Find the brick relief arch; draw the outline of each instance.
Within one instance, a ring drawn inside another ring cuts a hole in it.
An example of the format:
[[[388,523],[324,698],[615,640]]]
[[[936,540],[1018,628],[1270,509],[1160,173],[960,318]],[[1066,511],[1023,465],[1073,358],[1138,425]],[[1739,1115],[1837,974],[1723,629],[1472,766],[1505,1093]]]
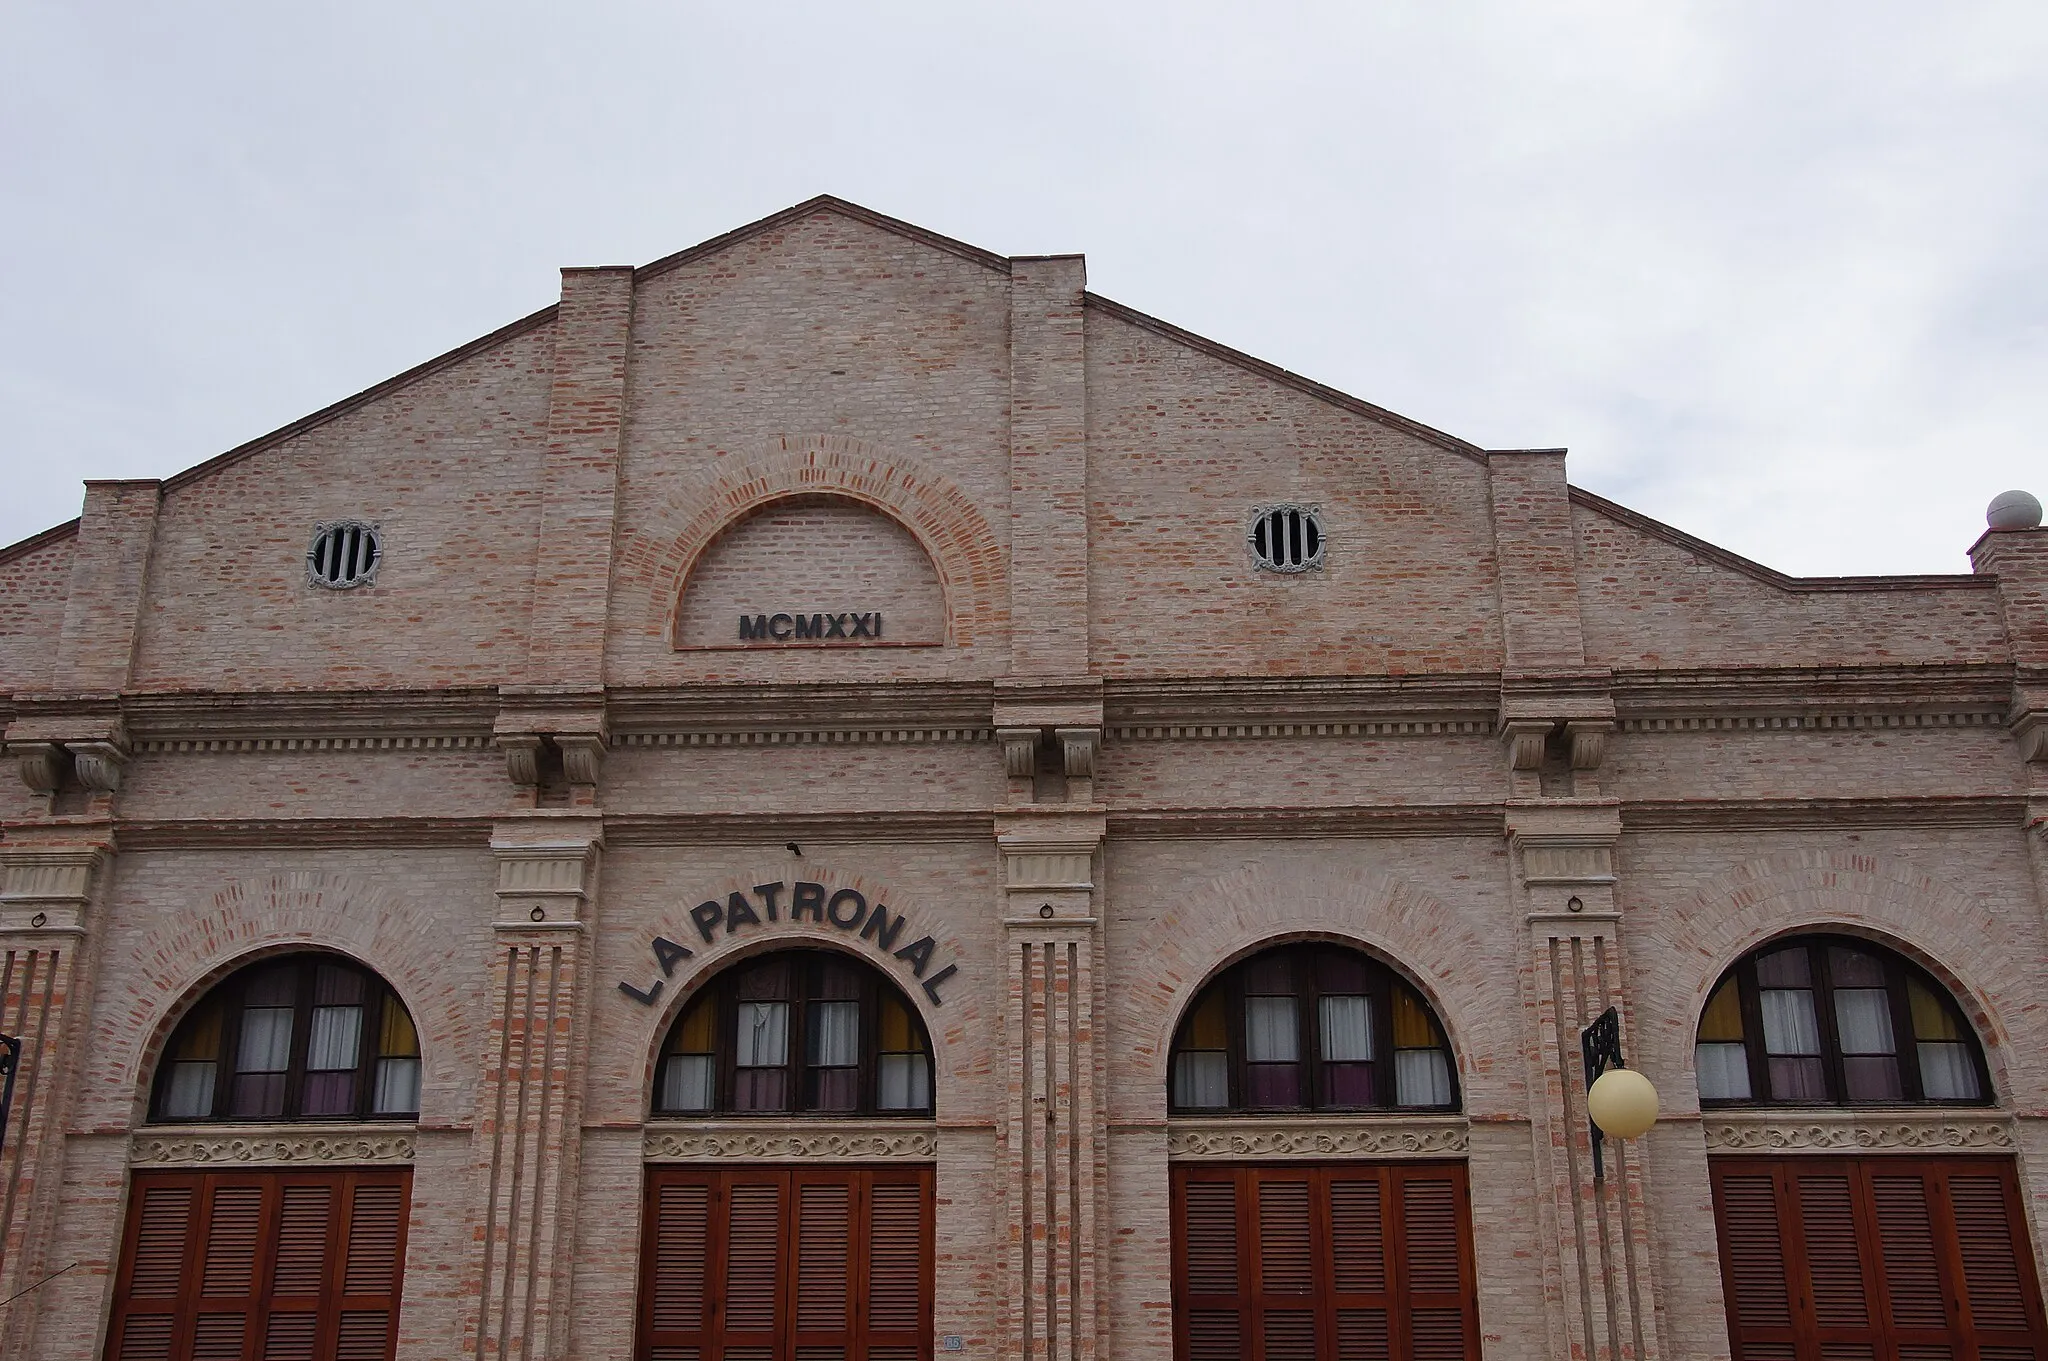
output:
[[[1999,1106],[2032,1110],[2042,1103],[2040,1064],[2029,1056],[2048,1036],[2031,1032],[2017,1045],[2008,1022],[2034,1027],[2034,1008],[2010,1006],[2008,1017],[1990,999],[2035,998],[2048,983],[2034,950],[2014,940],[2010,924],[1988,905],[1904,862],[1845,849],[1785,852],[1740,864],[1665,911],[1654,936],[1633,936],[1628,945],[1642,1065],[1654,1075],[1671,1074],[1668,1108],[1696,1109],[1693,1044],[1699,1017],[1713,987],[1735,961],[1775,936],[1822,931],[1865,936],[1919,964],[1950,991],[1980,1038]]]
[[[95,1015],[95,1047],[118,1060],[117,1074],[130,1124],[142,1123],[157,1060],[178,1021],[224,977],[260,957],[302,949],[328,949],[373,969],[392,987],[411,1014],[421,1041],[421,1124],[465,1123],[473,1114],[473,1069],[481,1037],[474,1018],[480,1011],[459,988],[443,949],[423,949],[428,925],[375,887],[347,877],[314,872],[292,872],[230,882],[199,912],[163,923],[139,941],[130,956],[138,967],[130,993]]]
[[[1218,877],[1181,896],[1157,921],[1142,956],[1112,963],[1110,1007],[1114,1051],[1120,1056],[1119,1097],[1133,1118],[1164,1118],[1168,1052],[1176,1025],[1203,985],[1225,967],[1262,949],[1292,940],[1317,938],[1355,945],[1376,954],[1414,984],[1442,1023],[1458,1068],[1464,1111],[1472,1115],[1511,1109],[1516,1098],[1508,1086],[1521,1082],[1523,1000],[1512,954],[1501,968],[1499,935],[1403,880],[1318,865],[1287,874],[1283,889],[1269,867],[1247,868]]]
[[[833,496],[863,503],[899,522],[919,541],[937,571],[946,602],[948,644],[966,648],[993,635],[1007,622],[1008,596],[1003,549],[984,514],[955,483],[918,462],[849,436],[784,434],[763,449],[719,467],[705,481],[674,495],[652,518],[652,529],[627,536],[618,552],[620,578],[640,580],[648,596],[641,629],[674,645],[676,614],[692,567],[723,532],[762,507],[793,496]]]
[[[636,1123],[646,1118],[662,1046],[686,1004],[702,985],[737,962],[777,949],[812,948],[835,950],[877,969],[920,1017],[933,1046],[934,1107],[950,1121],[993,1118],[972,1096],[996,1062],[992,1044],[1001,1018],[984,1007],[993,985],[973,939],[935,905],[896,892],[875,879],[808,858],[796,870],[785,860],[770,861],[700,888],[723,903],[734,893],[744,894],[758,914],[762,905],[751,891],[753,885],[780,882],[785,886],[777,921],[750,924],[737,932],[719,928],[708,945],[690,919],[695,900],[676,899],[664,916],[631,945],[626,981],[645,989],[658,979],[663,985],[655,1006],[644,1005],[618,988],[621,978],[601,973],[596,979],[599,1013],[593,1032],[604,1049],[603,1061],[592,1063],[593,1076],[615,1072],[633,1083],[592,1081],[585,1096],[588,1119]],[[871,905],[881,902],[907,922],[895,944],[900,949],[927,935],[936,943],[927,978],[950,964],[958,970],[943,983],[943,1004],[933,1004],[910,967],[853,930],[788,917],[788,886],[796,880],[817,881],[831,890],[854,889]],[[693,951],[665,979],[649,943],[657,932]]]

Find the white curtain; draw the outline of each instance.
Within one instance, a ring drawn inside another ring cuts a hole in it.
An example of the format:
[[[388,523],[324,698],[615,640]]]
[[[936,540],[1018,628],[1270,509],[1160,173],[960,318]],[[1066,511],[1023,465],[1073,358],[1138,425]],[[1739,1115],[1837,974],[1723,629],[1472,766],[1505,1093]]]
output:
[[[307,1070],[317,1072],[355,1069],[358,1062],[362,1009],[357,1006],[321,1006],[312,1010],[307,1061]]]
[[[1931,1100],[1976,1100],[1982,1096],[1979,1078],[1967,1045],[1956,1042],[1923,1042],[1917,1045],[1924,1097]]]
[[[1706,1042],[1695,1045],[1695,1057],[1699,1094],[1703,1100],[1734,1100],[1751,1098],[1751,1089],[1745,1046],[1739,1042]]]
[[[1174,1072],[1174,1105],[1185,1108],[1222,1108],[1228,1106],[1228,1055],[1221,1051],[1185,1051],[1176,1056]]]
[[[407,1057],[379,1059],[375,1075],[374,1112],[378,1114],[413,1114],[419,1111],[420,1059]]]
[[[212,1113],[216,1065],[209,1061],[182,1061],[174,1064],[170,1084],[164,1099],[164,1115],[171,1118],[204,1118]]]
[[[673,1111],[704,1111],[712,1108],[716,1057],[710,1055],[670,1055],[665,1064],[660,1105],[662,1109]]]
[[[816,1066],[849,1067],[859,1063],[859,1003],[855,1001],[813,1002],[808,1009],[808,1063]]]
[[[879,1107],[886,1110],[924,1110],[930,1107],[930,1072],[927,1057],[920,1053],[891,1053],[880,1056],[877,1102]]]
[[[1246,1030],[1246,1058],[1252,1062],[1292,1062],[1298,1060],[1298,1027],[1296,1017],[1296,999],[1292,997],[1254,997],[1245,998]]]
[[[1846,1054],[1893,1054],[1895,1050],[1888,994],[1884,989],[1837,989],[1833,994],[1842,1052]]]
[[[288,1068],[292,1029],[293,1015],[291,1008],[253,1007],[245,1010],[242,1015],[237,1070],[246,1073],[281,1072]]]
[[[768,1002],[742,1002],[738,1005],[736,1062],[739,1067],[775,1067],[787,1063],[787,1002],[772,1001]]]
[[[1352,1061],[1370,1062],[1374,1059],[1371,1020],[1367,997],[1361,996],[1323,996],[1319,1001],[1322,1059],[1333,1062]]]
[[[1447,1059],[1443,1051],[1434,1049],[1397,1050],[1395,1056],[1396,1104],[1406,1107],[1445,1106],[1453,1100]]]
[[[1821,1052],[1812,992],[1804,989],[1761,989],[1761,1004],[1767,1053],[1774,1055],[1815,1055]]]

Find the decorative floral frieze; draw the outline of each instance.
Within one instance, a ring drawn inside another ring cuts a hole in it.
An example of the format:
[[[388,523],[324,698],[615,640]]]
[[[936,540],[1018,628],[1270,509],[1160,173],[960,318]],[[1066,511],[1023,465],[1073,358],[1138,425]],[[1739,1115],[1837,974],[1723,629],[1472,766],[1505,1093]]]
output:
[[[1707,1118],[1702,1125],[1708,1149],[1726,1152],[1783,1152],[2008,1150],[2015,1146],[2008,1121],[2000,1116],[1974,1117],[1948,1111],[1875,1117],[1736,1119]]]
[[[933,1125],[886,1123],[855,1125],[789,1124],[769,1127],[725,1124],[699,1125],[650,1125],[644,1133],[643,1157],[648,1161],[851,1160],[934,1158],[938,1139]]]
[[[131,1164],[142,1166],[396,1164],[411,1163],[416,1149],[412,1129],[313,1129],[285,1126],[275,1127],[194,1130],[136,1135],[131,1147]]]
[[[1171,1120],[1168,1125],[1168,1154],[1171,1159],[1199,1159],[1439,1156],[1465,1154],[1469,1148],[1469,1128],[1463,1119],[1438,1120],[1361,1117],[1340,1121],[1306,1121],[1282,1119],[1225,1120]]]

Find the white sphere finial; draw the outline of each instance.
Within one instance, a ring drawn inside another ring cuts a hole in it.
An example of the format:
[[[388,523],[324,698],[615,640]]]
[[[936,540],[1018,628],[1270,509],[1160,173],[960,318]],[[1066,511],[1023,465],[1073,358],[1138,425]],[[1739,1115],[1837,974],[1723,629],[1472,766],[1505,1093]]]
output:
[[[2043,512],[2041,503],[2034,495],[2022,490],[2010,490],[1997,495],[1989,504],[1986,514],[1988,527],[1992,530],[2025,530],[2040,526]]]

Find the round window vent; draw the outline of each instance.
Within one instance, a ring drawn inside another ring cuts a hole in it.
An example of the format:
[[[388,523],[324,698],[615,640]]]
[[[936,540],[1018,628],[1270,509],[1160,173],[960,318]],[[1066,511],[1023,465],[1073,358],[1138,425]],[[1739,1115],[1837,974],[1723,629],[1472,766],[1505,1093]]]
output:
[[[1287,573],[1304,572],[1322,566],[1326,540],[1317,508],[1307,505],[1289,504],[1261,507],[1255,511],[1248,530],[1247,541],[1258,566],[1266,570]]]
[[[372,583],[382,556],[378,526],[361,521],[348,520],[318,525],[307,555],[308,578],[313,585],[335,589],[347,589]]]

